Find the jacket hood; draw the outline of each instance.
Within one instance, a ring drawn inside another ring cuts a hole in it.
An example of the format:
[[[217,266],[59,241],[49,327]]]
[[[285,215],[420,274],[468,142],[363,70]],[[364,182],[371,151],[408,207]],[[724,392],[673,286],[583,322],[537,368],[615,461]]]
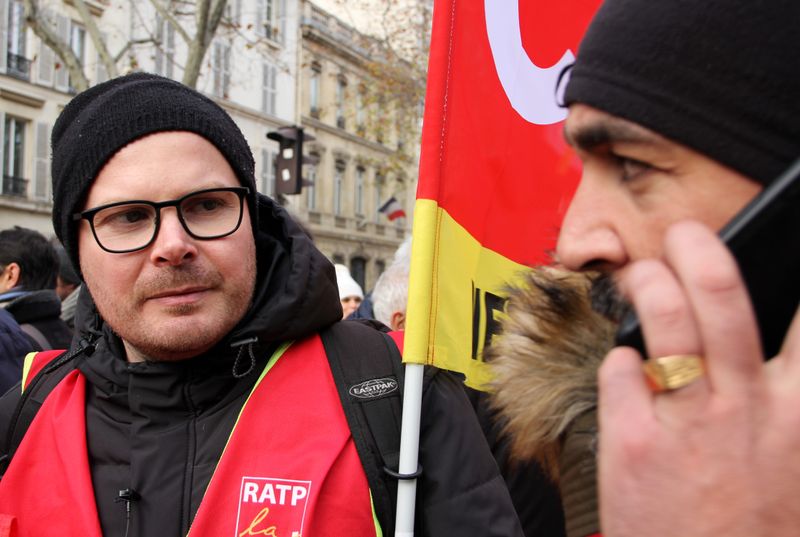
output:
[[[285,341],[305,337],[341,319],[343,314],[339,299],[334,266],[316,247],[307,232],[289,215],[285,209],[266,196],[259,195],[258,201],[259,215],[259,229],[256,239],[258,262],[258,277],[252,305],[239,324],[232,332],[232,342],[257,337],[261,343]]]
[[[252,304],[241,320],[219,345],[238,346],[245,344],[264,346],[308,336],[341,319],[342,313],[333,265],[315,246],[309,236],[282,207],[266,196],[258,195],[258,230],[255,237],[257,254],[257,277]],[[76,334],[73,344],[92,333],[99,334],[104,323],[98,314],[87,287],[83,285],[79,299],[75,318]]]
[[[510,438],[512,455],[521,459],[537,459],[555,481],[559,475],[559,462],[566,438],[582,417],[594,410],[597,404],[597,370],[605,355],[612,347],[616,324],[592,309],[590,294],[591,278],[587,275],[561,271],[550,268],[540,268],[527,273],[520,287],[511,289],[500,334],[493,337],[491,346],[483,352],[493,374],[491,405],[498,413]]]

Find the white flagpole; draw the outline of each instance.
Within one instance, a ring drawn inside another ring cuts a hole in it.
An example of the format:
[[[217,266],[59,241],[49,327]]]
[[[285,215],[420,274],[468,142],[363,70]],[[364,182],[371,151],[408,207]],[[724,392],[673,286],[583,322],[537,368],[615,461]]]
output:
[[[402,475],[414,474],[418,468],[418,459],[422,392],[424,369],[425,365],[408,362],[405,366],[405,373],[399,466],[398,472]],[[416,487],[417,479],[400,479],[398,483],[398,489],[396,523],[395,537],[413,537],[414,532]]]

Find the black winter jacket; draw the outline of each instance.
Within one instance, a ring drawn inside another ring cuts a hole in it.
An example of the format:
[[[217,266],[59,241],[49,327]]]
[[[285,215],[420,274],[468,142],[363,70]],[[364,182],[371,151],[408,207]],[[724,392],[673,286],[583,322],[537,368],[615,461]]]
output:
[[[72,338],[72,331],[66,323],[60,318],[61,312],[61,302],[55,291],[50,289],[28,291],[2,305],[25,330],[25,325],[32,325],[46,340],[47,344],[43,345],[34,337],[27,333],[26,334],[34,350],[59,349],[65,348],[69,345]]]
[[[0,308],[0,393],[4,393],[12,386],[19,382],[21,376],[23,359],[26,354],[34,350],[31,343],[11,314]]]
[[[78,366],[87,378],[87,433],[91,474],[103,534],[108,537],[177,536],[186,535],[239,411],[273,349],[282,341],[304,338],[337,321],[342,316],[333,267],[282,209],[263,197],[259,201],[258,280],[253,306],[228,337],[205,355],[178,362],[126,363],[121,342],[95,312],[88,293],[82,295],[76,322],[82,329],[73,346],[91,341],[92,352]],[[522,535],[511,501],[471,408],[457,380],[445,372],[435,372],[424,395],[420,461],[426,471],[420,481],[417,514],[422,536],[445,537],[461,535],[506,537]],[[0,435],[5,435],[20,390],[12,390],[0,400]],[[131,488],[141,496],[133,505],[127,535],[125,502],[117,502],[120,490]],[[250,349],[256,364],[251,368]]]

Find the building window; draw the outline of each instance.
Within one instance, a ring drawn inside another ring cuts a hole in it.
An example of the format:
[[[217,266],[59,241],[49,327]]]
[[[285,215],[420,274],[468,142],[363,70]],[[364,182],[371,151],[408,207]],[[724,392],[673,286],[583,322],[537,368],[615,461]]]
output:
[[[263,65],[262,92],[262,111],[267,114],[276,115],[277,82],[277,67],[268,62],[264,62]]]
[[[334,182],[333,209],[335,215],[341,215],[342,211],[342,196],[344,177],[346,166],[344,162],[345,161],[337,160],[335,164]]]
[[[307,166],[307,178],[309,183],[306,188],[307,200],[307,208],[311,211],[316,210],[317,200],[316,188],[317,176],[317,164],[311,164]],[[310,156],[313,162],[319,162],[319,155],[315,153],[311,153]]]
[[[30,61],[25,57],[26,53],[26,25],[24,17],[24,9],[22,1],[14,1],[9,4],[8,12],[7,31],[7,74],[27,80],[30,78]]]
[[[225,6],[224,10],[224,15],[226,22],[232,26],[237,27],[240,25],[241,17],[241,0],[228,0]]]
[[[403,117],[401,111],[396,106],[395,111],[395,127],[397,147],[397,152],[403,152],[405,148],[405,142],[406,134],[404,130],[404,126]]]
[[[365,86],[360,86],[356,94],[355,106],[356,108],[356,131],[360,136],[364,136],[366,129],[366,108],[365,104],[367,98]]]
[[[3,178],[2,191],[3,195],[25,197],[27,193],[27,181],[24,177],[24,148],[26,121],[8,115],[5,120],[4,131],[3,166]]]
[[[320,96],[321,84],[321,65],[317,63],[313,63],[311,67],[311,71],[309,92],[310,114],[313,117],[318,119],[320,116],[320,102],[321,94]]]
[[[275,193],[276,174],[275,161],[275,153],[267,149],[262,149],[261,153],[262,159],[261,184],[261,192],[270,197],[274,197]]]
[[[338,128],[344,129],[346,125],[345,120],[345,109],[346,95],[347,81],[343,76],[339,76],[337,80],[336,103],[336,124]]]
[[[366,260],[362,257],[353,257],[351,260],[351,265],[350,269],[351,275],[356,282],[360,285],[362,289],[365,289],[366,264]]]
[[[212,63],[213,85],[213,94],[218,97],[226,98],[228,97],[230,82],[230,45],[220,42],[215,42],[213,46]]]
[[[174,71],[175,37],[176,33],[173,25],[159,16],[157,18],[156,38],[158,42],[156,44],[155,69],[157,73],[169,78],[173,77]]]
[[[380,276],[385,270],[386,265],[384,260],[375,260],[375,266],[376,278]]]
[[[70,28],[70,46],[77,58],[80,65],[85,65],[85,39],[86,35],[85,28],[72,20]],[[69,85],[69,89],[72,93],[76,91],[72,80],[70,77]]]
[[[355,195],[355,212],[357,216],[362,216],[364,213],[364,196],[365,170],[363,167],[358,167],[356,170]]]
[[[375,223],[382,223],[381,218],[383,214],[378,211],[384,202],[383,195],[384,180],[383,176],[380,172],[376,172],[375,176],[375,180],[374,191],[375,195],[374,199],[375,203]]]
[[[259,35],[271,40],[282,43],[283,39],[282,24],[281,25],[282,14],[280,10],[282,0],[259,0],[259,18],[260,28],[258,29]]]
[[[376,142],[383,144],[385,136],[385,128],[386,100],[384,94],[379,94],[377,100],[377,115],[375,129],[375,136]]]
[[[28,189],[29,197],[41,200],[48,200],[50,196],[50,135],[51,129],[49,124],[41,122],[37,122],[35,128],[35,136],[34,145],[35,151],[32,170],[33,182],[30,189]]]
[[[341,254],[336,253],[338,254],[333,254],[332,259],[335,264],[344,264],[344,256]]]

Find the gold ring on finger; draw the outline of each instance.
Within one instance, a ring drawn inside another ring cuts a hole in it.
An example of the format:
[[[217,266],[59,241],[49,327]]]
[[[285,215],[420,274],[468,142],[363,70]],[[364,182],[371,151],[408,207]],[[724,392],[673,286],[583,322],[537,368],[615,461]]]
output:
[[[704,375],[705,371],[703,358],[695,354],[676,354],[649,359],[643,363],[643,368],[651,388],[657,393],[676,390],[692,383]]]

